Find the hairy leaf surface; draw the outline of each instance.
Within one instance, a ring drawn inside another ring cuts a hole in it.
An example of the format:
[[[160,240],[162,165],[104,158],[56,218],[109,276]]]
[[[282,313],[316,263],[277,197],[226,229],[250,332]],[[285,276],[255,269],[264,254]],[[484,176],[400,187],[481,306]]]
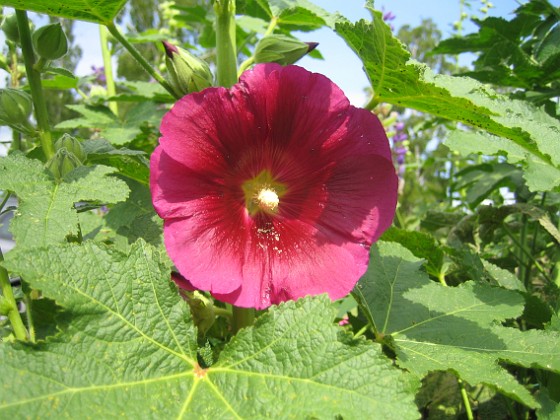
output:
[[[373,411],[386,418],[397,412],[405,418],[418,418],[413,396],[419,384],[412,376],[394,367],[377,345],[362,339],[356,340],[334,324],[336,310],[326,296],[308,298],[274,307],[258,319],[254,327],[244,329],[226,345],[217,363],[205,370],[198,364],[196,356],[196,335],[186,303],[182,301],[158,252],[143,241],[137,241],[128,255],[108,250],[93,243],[59,246],[30,251],[14,251],[7,256],[6,268],[21,275],[33,286],[55,301],[72,315],[73,322],[55,338],[35,346],[18,345],[0,345],[0,388],[9,392],[0,392],[0,417],[75,417],[87,406],[89,415],[102,418],[124,415],[137,418],[153,416],[163,418],[324,418],[339,414],[349,418],[367,418]]]

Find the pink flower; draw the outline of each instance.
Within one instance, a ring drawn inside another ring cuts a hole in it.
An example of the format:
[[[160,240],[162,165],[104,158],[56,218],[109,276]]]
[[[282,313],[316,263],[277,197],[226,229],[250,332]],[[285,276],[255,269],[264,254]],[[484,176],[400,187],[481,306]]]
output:
[[[378,119],[368,111],[351,106],[341,90],[325,77],[296,66],[261,64],[243,74],[239,83],[230,88],[211,88],[185,96],[162,118],[160,143],[151,157],[151,190],[155,209],[164,220],[164,240],[170,257],[181,274],[196,288],[209,291],[218,299],[238,306],[262,309],[286,300],[324,293],[335,299],[346,296],[367,269],[370,246],[392,222],[396,205],[397,180],[386,135]]]

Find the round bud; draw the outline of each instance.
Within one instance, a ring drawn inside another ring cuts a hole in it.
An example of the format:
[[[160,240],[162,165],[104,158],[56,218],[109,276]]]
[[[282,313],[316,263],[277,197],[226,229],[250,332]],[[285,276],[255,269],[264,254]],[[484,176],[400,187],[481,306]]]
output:
[[[79,159],[71,152],[69,152],[66,148],[62,148],[57,150],[55,154],[46,164],[47,169],[51,172],[57,181],[60,182],[64,177],[66,175],[73,170],[82,165]]]
[[[7,88],[5,89],[0,89],[0,121],[7,125],[27,125],[29,117],[32,111],[32,99],[30,95],[24,91],[16,89]]]
[[[8,40],[13,42],[17,44],[20,42],[19,28],[18,27],[17,18],[15,14],[10,14],[12,15],[7,15],[1,25],[1,28],[5,35]]]
[[[55,60],[64,56],[68,50],[68,41],[60,23],[56,23],[54,24],[50,24],[42,27],[33,32],[32,38],[34,49],[40,57],[49,60]]]
[[[64,134],[63,136],[58,139],[55,143],[55,150],[65,149],[69,152],[71,152],[82,164],[87,157],[87,155],[80,141],[74,137],[68,134]]]
[[[166,64],[170,77],[170,81],[175,91],[178,95],[182,96],[188,93],[197,92],[209,87],[213,85],[213,76],[207,63],[183,49],[167,42],[163,42],[166,54]]]

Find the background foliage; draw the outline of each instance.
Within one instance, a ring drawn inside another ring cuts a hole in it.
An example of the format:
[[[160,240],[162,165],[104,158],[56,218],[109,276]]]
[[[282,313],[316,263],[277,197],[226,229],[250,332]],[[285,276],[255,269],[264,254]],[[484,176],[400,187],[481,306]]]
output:
[[[180,0],[161,3],[151,0],[89,2],[5,0],[0,3],[49,15],[50,21],[62,20],[71,51],[39,74],[47,94],[49,129],[54,140],[68,133],[77,138],[86,158],[61,174],[53,172],[35,120],[12,127],[9,154],[0,159],[1,222],[8,225],[16,245],[2,264],[0,306],[0,417],[80,417],[83,410],[102,417],[261,418],[368,418],[373,413],[382,418],[558,418],[560,414],[560,273],[559,253],[560,179],[560,10],[546,0],[529,0],[507,18],[478,18],[478,32],[442,40],[439,30],[429,18],[416,28],[406,26],[394,31],[370,1],[371,19],[356,22],[328,13],[306,0],[236,0],[237,63],[249,65],[258,40],[270,33],[293,37],[326,26],[336,31],[361,60],[370,82],[368,108],[379,116],[388,130],[400,179],[398,212],[394,224],[372,248],[370,266],[350,297],[332,304],[324,295],[286,303],[259,314],[255,324],[233,335],[228,307],[201,294],[180,294],[171,279],[172,266],[161,243],[161,222],[153,211],[148,185],[148,158],[157,143],[159,121],[175,98],[130,56],[130,45],[151,64],[156,76],[166,71],[162,39],[184,47],[216,67],[215,13],[210,0]],[[72,27],[78,19],[96,22],[102,27],[101,43],[108,56],[117,56],[117,68],[94,69],[93,75],[81,79],[72,73],[81,52],[72,43]],[[0,62],[7,86],[28,92],[30,76],[24,69],[21,44],[8,38]],[[456,55],[473,51],[477,56],[471,67],[459,67]],[[122,41],[116,23],[129,29]]]

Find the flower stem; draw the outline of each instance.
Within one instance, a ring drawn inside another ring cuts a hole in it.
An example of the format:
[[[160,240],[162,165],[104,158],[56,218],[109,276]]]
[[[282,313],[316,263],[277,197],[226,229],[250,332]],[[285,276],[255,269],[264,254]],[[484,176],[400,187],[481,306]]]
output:
[[[216,43],[217,65],[217,80],[219,85],[228,88],[237,83],[236,23],[235,25],[235,0],[215,0],[214,7],[216,15]]]
[[[34,324],[33,320],[32,309],[33,299],[32,301],[31,293],[27,294],[27,292],[24,296],[24,302],[26,307],[27,327],[29,334],[29,340],[32,344],[36,342],[36,337]]]
[[[255,60],[254,53],[253,55],[249,57],[243,62],[241,64],[238,71],[238,76],[240,75],[246,70],[253,64],[254,64],[254,58]],[[267,29],[263,36],[265,37],[271,35],[276,27],[278,22],[278,19],[275,15],[271,20]]]
[[[132,44],[124,37],[116,26],[112,21],[111,23],[106,25],[107,29],[129,52],[144,69],[163,87],[174,97],[178,99],[178,96],[174,92],[170,84],[165,80],[163,76],[156,71],[146,60]]]
[[[0,266],[0,286],[4,299],[10,306],[7,315],[17,339],[23,341],[27,341],[27,332],[19,312],[16,300],[15,299],[7,270],[4,267]],[[1,249],[0,250],[0,262],[4,261]]]
[[[463,382],[460,378],[458,381],[463,402],[466,412],[467,418],[468,420],[472,420],[474,419],[468,395]]]
[[[115,81],[113,77],[112,64],[111,53],[109,49],[108,38],[107,34],[108,34],[107,28],[101,25],[99,25],[100,42],[101,46],[104,69],[104,71],[106,82],[107,93],[110,98],[116,95]],[[109,109],[118,117],[118,104],[114,101],[109,101]]]
[[[232,306],[232,315],[233,323],[232,321],[233,333],[235,334],[242,328],[250,326],[254,323],[255,315],[255,310],[252,308],[244,308]]]
[[[34,106],[35,115],[37,122],[38,131],[42,149],[47,160],[51,158],[55,153],[48,118],[47,108],[42,87],[41,76],[39,72],[34,69],[35,60],[29,27],[29,23],[26,11],[16,9],[16,13],[21,44],[28,82],[30,89]]]

